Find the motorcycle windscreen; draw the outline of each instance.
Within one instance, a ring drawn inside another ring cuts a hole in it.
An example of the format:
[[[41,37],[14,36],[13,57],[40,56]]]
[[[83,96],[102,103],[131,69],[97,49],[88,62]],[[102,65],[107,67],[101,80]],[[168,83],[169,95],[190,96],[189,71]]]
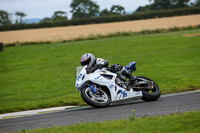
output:
[[[76,76],[77,78],[83,68],[85,67],[83,66],[80,66],[76,67]]]

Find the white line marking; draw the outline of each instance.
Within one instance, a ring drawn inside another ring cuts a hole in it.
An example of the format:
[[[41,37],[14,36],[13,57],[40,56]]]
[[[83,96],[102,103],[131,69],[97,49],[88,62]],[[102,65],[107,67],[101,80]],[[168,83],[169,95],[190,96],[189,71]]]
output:
[[[64,110],[68,108],[77,107],[75,106],[65,106],[63,107],[57,107],[51,108],[41,109],[35,110],[25,111],[10,113],[4,114],[0,114],[0,119],[5,119],[7,117],[9,118],[10,117],[12,118],[25,116],[32,115],[44,112],[45,114],[45,112],[58,111]],[[197,90],[193,91],[181,92],[177,93],[165,94],[161,95],[161,97],[165,97],[176,96],[180,95],[189,94],[200,92],[200,90]],[[75,109],[72,110],[74,110],[81,109],[79,108]]]
[[[58,111],[63,110],[67,108],[71,108],[76,106],[64,106],[62,107],[56,107],[43,109],[33,110],[26,111],[16,112],[4,114],[0,114],[0,119],[3,119],[7,117],[17,117],[30,115],[34,115],[35,114],[49,112],[54,111]]]
[[[177,93],[165,94],[161,95],[161,97],[164,97],[175,96],[187,94],[192,94],[193,93],[200,92],[200,90],[195,90],[193,91],[181,92]]]

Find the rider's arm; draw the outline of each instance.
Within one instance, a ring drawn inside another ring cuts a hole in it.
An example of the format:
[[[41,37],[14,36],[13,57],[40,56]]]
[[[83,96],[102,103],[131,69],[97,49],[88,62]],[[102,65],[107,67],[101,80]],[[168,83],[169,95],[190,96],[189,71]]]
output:
[[[90,70],[90,72],[94,72],[96,70],[100,68],[107,68],[109,63],[109,61],[107,60],[101,59],[103,58],[98,58],[96,59],[96,63]]]
[[[109,62],[107,61],[109,60],[105,60],[101,58],[97,58],[96,60],[96,64],[95,65],[99,68],[108,67]]]

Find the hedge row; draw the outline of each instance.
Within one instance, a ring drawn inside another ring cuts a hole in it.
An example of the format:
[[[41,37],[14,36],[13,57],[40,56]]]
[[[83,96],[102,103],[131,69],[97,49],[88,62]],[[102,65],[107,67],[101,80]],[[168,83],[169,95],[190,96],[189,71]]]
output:
[[[36,24],[22,24],[10,25],[6,25],[0,26],[0,31],[18,30],[25,29],[31,29],[42,28],[55,27],[68,26],[77,25],[96,24],[102,23],[117,22],[123,21],[138,20],[156,18],[169,17],[174,16],[178,16],[196,14],[200,14],[200,7],[192,7],[190,8],[184,8],[168,10],[164,10],[145,12],[137,12],[131,15],[127,15],[121,16],[118,15],[114,16],[96,17],[92,18],[76,19],[69,20],[60,22],[54,22],[56,23],[50,22],[44,22]]]

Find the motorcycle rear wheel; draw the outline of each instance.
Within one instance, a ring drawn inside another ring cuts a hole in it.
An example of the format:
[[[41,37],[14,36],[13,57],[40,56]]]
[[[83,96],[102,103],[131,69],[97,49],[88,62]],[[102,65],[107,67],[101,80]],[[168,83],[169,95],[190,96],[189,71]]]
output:
[[[81,96],[84,101],[89,105],[96,108],[100,108],[109,106],[110,102],[111,104],[111,99],[107,92],[103,90],[101,90],[101,94],[99,94],[93,93],[92,89],[88,86],[89,87],[83,87],[85,88],[81,89]]]
[[[160,87],[155,83],[157,82],[155,82],[149,78],[142,76],[137,76],[138,81],[140,81],[142,79],[150,81],[154,82],[153,83],[153,87],[154,85],[153,89],[149,90],[150,89],[142,89],[142,93],[143,95],[141,99],[145,101],[155,101],[159,99],[161,94],[161,92]],[[144,87],[143,85],[142,87]]]

